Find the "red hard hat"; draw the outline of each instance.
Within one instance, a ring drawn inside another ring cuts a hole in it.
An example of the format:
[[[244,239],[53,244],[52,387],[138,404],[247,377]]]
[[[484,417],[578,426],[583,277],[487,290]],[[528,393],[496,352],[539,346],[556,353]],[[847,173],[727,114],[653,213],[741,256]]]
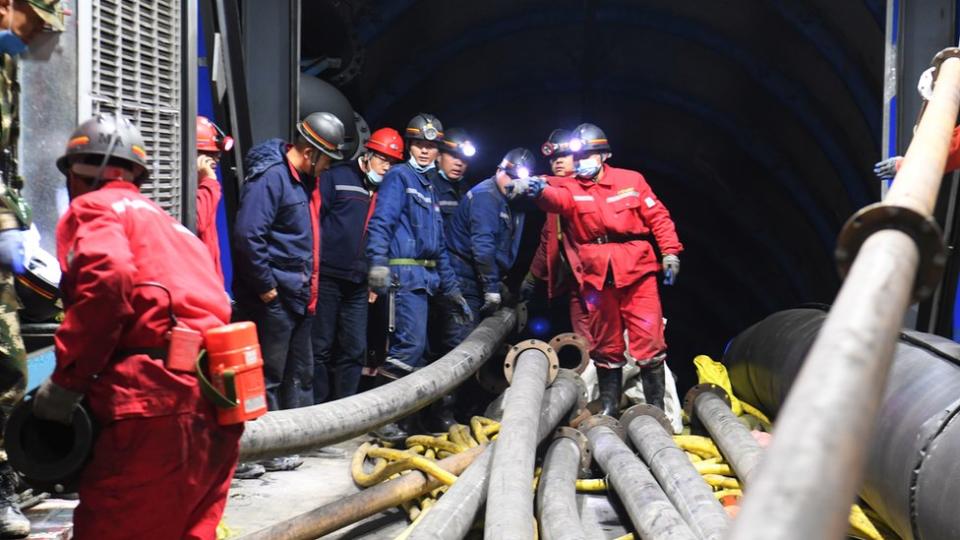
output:
[[[403,140],[399,133],[394,129],[390,128],[381,128],[372,133],[365,146],[369,150],[374,151],[388,157],[393,158],[399,161],[403,161],[404,144]]]
[[[223,134],[217,126],[210,120],[203,116],[198,116],[196,124],[197,150],[203,152],[229,152],[232,148],[234,142],[232,138]]]
[[[218,144],[219,133],[213,123],[207,118],[203,116],[198,116],[196,122],[197,151],[214,152],[220,152]]]

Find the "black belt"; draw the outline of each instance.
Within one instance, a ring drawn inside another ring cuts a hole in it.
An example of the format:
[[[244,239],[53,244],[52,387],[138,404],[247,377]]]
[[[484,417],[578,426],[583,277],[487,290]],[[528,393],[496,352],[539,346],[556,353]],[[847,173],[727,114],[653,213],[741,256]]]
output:
[[[166,361],[168,352],[166,348],[159,348],[141,347],[139,348],[131,348],[116,350],[114,356],[117,358],[124,358],[136,355],[146,355],[155,359]]]
[[[624,243],[641,240],[646,241],[650,241],[652,237],[648,234],[640,235],[615,235],[603,235],[589,241],[588,243],[595,244]]]

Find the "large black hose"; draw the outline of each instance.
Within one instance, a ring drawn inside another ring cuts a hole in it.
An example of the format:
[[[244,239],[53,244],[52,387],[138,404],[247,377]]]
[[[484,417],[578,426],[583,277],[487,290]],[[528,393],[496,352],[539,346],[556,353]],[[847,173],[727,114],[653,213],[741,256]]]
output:
[[[462,343],[436,362],[402,378],[380,387],[342,399],[308,407],[270,412],[255,421],[247,423],[240,444],[240,457],[243,461],[291,454],[344,441],[415,412],[453,390],[476,371],[493,353],[504,338],[514,329],[517,319],[514,309],[504,308],[484,320]]]
[[[960,411],[960,344],[934,335],[909,332],[903,334],[898,343],[873,438],[862,443],[869,447],[868,466],[859,494],[902,538],[919,540],[960,539],[960,513],[955,509],[960,496],[957,459],[960,454],[960,429],[954,420]],[[826,315],[822,310],[795,309],[776,313],[744,331],[732,341],[724,356],[736,395],[771,415],[777,413]],[[841,416],[845,411],[830,411]]]

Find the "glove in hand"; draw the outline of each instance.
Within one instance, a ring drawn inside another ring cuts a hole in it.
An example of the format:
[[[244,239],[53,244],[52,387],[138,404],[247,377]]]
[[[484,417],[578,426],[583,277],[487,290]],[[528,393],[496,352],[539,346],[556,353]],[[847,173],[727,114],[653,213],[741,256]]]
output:
[[[673,254],[668,254],[663,257],[662,262],[662,266],[664,274],[664,278],[663,283],[666,285],[673,285],[675,282],[680,270],[680,260],[678,256]]]
[[[390,268],[385,266],[373,266],[369,269],[368,276],[368,286],[380,295],[387,289],[390,284]]]
[[[460,292],[456,292],[447,296],[448,299],[457,310],[458,311],[452,314],[454,321],[457,325],[465,325],[473,321],[473,314],[466,300]]]
[[[484,317],[490,315],[497,311],[502,303],[502,299],[500,293],[484,293],[484,303],[481,309],[481,313]]]
[[[83,397],[83,394],[68,390],[58,385],[48,378],[38,389],[33,399],[33,412],[36,417],[47,420],[69,425],[72,421],[73,414]]]
[[[874,172],[880,179],[887,180],[894,178],[897,172],[897,165],[903,158],[899,156],[895,156],[878,162],[874,165]]]
[[[23,232],[18,229],[8,229],[0,232],[0,267],[10,270],[19,275],[24,272],[24,239]]]

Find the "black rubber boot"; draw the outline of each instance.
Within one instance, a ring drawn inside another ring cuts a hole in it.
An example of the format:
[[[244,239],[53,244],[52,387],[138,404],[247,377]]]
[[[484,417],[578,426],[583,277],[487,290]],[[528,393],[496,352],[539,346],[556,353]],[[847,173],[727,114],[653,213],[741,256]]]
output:
[[[664,362],[660,362],[654,366],[641,368],[640,375],[646,403],[664,410],[665,380],[665,371]]]
[[[456,397],[452,394],[448,394],[439,400],[435,401],[423,412],[427,413],[421,419],[430,432],[448,432],[450,428],[457,424],[457,421],[454,414],[454,410],[456,403]]]
[[[7,462],[0,464],[0,538],[6,539],[25,538],[30,534],[30,522],[21,511],[17,503],[16,490],[18,479],[16,474]]]
[[[411,434],[403,427],[404,422],[393,422],[385,425],[371,432],[371,435],[381,440],[382,442],[387,443],[394,447],[403,448],[406,440]]]
[[[597,372],[599,393],[599,397],[602,407],[600,414],[606,415],[616,418],[619,414],[619,408],[622,392],[622,368],[605,368],[597,366]]]

